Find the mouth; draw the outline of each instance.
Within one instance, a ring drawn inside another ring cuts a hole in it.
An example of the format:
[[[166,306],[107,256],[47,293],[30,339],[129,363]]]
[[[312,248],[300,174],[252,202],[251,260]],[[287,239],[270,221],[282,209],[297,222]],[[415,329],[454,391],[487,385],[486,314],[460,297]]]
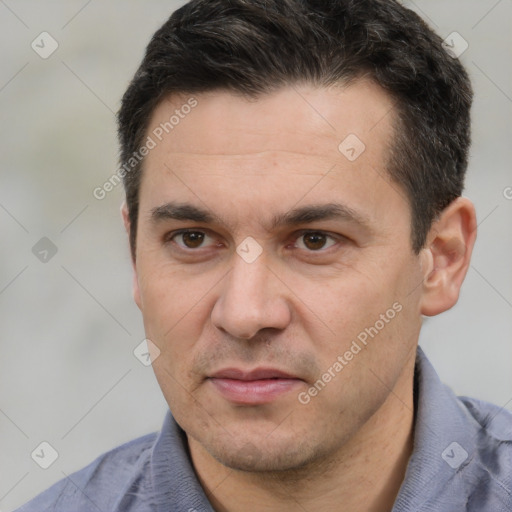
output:
[[[271,368],[258,368],[250,371],[246,371],[235,368],[228,368],[216,372],[207,379],[221,396],[230,402],[237,405],[260,405],[270,403],[300,386],[304,381],[298,377],[283,371]]]

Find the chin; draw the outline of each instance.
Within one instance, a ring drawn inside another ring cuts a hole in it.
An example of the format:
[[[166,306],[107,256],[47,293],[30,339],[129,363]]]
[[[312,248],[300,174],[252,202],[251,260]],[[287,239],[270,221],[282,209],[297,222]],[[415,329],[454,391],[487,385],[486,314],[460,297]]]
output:
[[[270,443],[265,439],[252,442],[240,440],[236,445],[230,437],[225,444],[217,441],[213,446],[204,446],[207,450],[218,462],[231,469],[244,472],[261,473],[280,472],[298,470],[310,464],[318,455],[312,447],[293,439],[287,442],[282,441]]]

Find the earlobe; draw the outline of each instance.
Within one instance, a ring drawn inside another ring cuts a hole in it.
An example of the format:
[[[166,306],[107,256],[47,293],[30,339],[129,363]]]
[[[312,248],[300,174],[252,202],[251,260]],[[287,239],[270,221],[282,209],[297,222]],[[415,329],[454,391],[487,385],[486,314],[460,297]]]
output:
[[[422,256],[424,277],[421,304],[421,314],[428,316],[433,316],[449,309],[456,304],[463,281],[469,267],[472,251],[476,238],[476,216],[473,204],[467,198],[459,197],[450,204],[442,213],[429,232],[427,245],[422,251]]]
[[[136,304],[141,310],[140,288],[139,288],[137,268],[134,259],[131,254],[132,267],[133,273],[133,281],[132,285],[133,289],[133,297]],[[125,200],[121,206],[121,212],[123,223],[129,239],[130,239],[130,233],[131,225],[130,223],[128,210]]]

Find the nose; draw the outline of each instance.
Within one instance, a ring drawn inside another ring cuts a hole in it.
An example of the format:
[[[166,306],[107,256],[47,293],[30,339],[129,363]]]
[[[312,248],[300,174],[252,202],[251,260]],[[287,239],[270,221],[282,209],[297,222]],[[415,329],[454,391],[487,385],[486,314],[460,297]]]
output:
[[[290,323],[291,315],[289,304],[286,295],[288,289],[267,264],[265,258],[260,256],[256,261],[248,263],[237,254],[234,254],[232,268],[223,281],[219,296],[213,308],[211,315],[212,323],[219,329],[239,339],[251,339],[262,329],[271,328],[283,330]]]

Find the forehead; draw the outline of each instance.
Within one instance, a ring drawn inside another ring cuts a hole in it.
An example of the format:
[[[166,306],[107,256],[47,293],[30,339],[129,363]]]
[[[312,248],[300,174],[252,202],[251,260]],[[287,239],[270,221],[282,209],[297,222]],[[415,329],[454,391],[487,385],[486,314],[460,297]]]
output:
[[[240,155],[274,150],[289,151],[296,154],[309,154],[339,158],[339,143],[352,133],[364,143],[371,154],[382,149],[380,142],[386,142],[392,134],[391,125],[394,113],[392,99],[381,87],[369,80],[358,80],[347,86],[320,88],[305,85],[288,86],[269,94],[251,98],[223,90],[191,95],[184,94],[169,96],[159,103],[153,113],[148,132],[163,128],[162,136],[172,149],[173,153],[193,153],[197,155],[210,155],[223,154]],[[188,109],[192,96],[195,106]],[[174,113],[175,115],[170,128],[168,123]]]
[[[347,87],[317,88],[310,86],[292,86],[255,98],[249,98],[226,91],[215,91],[193,95],[174,95],[163,100],[154,111],[147,133],[156,143],[145,159],[141,188],[140,214],[147,217],[154,208],[169,202],[182,201],[212,210],[216,217],[244,224],[255,223],[255,217],[268,227],[271,218],[301,203],[339,203],[366,218],[378,220],[382,210],[395,206],[402,210],[408,206],[397,186],[391,186],[385,168],[389,146],[393,138],[392,124],[394,113],[392,100],[380,87],[369,81],[360,80]]]

